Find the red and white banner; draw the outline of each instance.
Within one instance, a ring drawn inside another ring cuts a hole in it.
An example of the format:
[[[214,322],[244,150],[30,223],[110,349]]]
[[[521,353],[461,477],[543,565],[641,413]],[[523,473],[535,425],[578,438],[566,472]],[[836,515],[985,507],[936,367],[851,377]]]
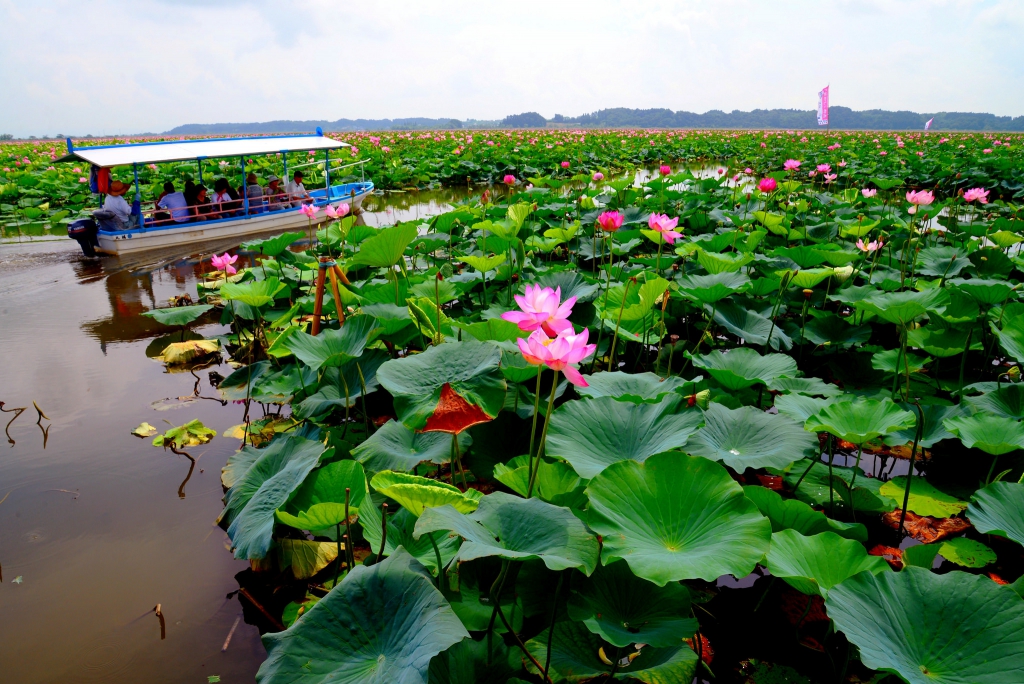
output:
[[[818,98],[817,121],[819,126],[829,124],[829,86],[827,86],[818,93]]]

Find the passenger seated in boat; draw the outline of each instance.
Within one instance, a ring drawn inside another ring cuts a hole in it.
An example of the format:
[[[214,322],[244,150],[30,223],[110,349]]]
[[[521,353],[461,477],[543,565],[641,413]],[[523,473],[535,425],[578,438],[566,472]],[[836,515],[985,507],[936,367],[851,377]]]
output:
[[[174,186],[172,182],[165,182],[163,186],[163,190],[155,200],[154,207],[159,210],[161,200],[166,196],[174,192]],[[171,216],[169,213],[162,211],[157,211],[153,213],[151,220],[156,224],[166,223],[171,220]]]
[[[232,198],[228,191],[230,187],[228,182],[225,178],[220,178],[215,181],[213,194],[211,198],[211,204],[212,210],[222,218],[227,217],[230,213],[228,210]]]
[[[190,211],[188,208],[188,203],[183,193],[174,191],[173,183],[167,182],[164,187],[165,192],[161,199],[157,202],[157,207],[169,210],[172,218],[175,223],[184,223],[190,220]]]
[[[303,182],[304,174],[300,171],[296,171],[293,176],[293,180],[286,185],[285,190],[291,207],[300,207],[304,203],[312,199],[304,187]]]
[[[201,184],[196,187],[196,197],[195,202],[196,220],[202,221],[205,220],[213,220],[219,218],[219,214],[215,213],[209,197],[207,195],[207,188]]]
[[[264,193],[263,189],[259,184],[256,175],[251,172],[247,174],[246,180],[245,193],[248,198],[248,206],[250,214],[258,214],[264,212],[264,200],[263,202]]]
[[[129,220],[131,213],[131,207],[124,198],[124,194],[131,188],[131,184],[118,181],[114,181],[110,184],[108,192],[103,205],[103,210],[112,212],[121,223],[123,228],[128,226]]]
[[[280,178],[275,175],[268,176],[268,185],[264,192],[264,196],[267,201],[269,211],[275,211],[288,208],[289,204],[286,200],[286,196],[280,185]]]

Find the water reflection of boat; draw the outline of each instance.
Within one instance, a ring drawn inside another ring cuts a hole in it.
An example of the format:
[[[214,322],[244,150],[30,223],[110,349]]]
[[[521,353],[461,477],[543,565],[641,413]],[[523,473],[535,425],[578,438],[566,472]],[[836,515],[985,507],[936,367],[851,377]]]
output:
[[[372,180],[332,185],[330,150],[350,146],[346,143],[325,137],[319,129],[315,135],[273,136],[74,147],[68,138],[68,153],[57,162],[77,161],[88,163],[101,170],[117,166],[130,166],[134,174],[135,195],[127,225],[119,219],[103,218],[98,229],[86,219],[69,225],[69,234],[80,242],[86,254],[92,255],[92,249],[109,254],[119,254],[186,245],[272,231],[306,228],[309,219],[300,211],[303,203],[324,207],[348,203],[353,210],[358,209],[364,198],[374,190]],[[258,191],[251,199],[249,192],[241,191],[241,198],[217,205],[217,213],[208,205],[181,206],[161,211],[142,209],[138,178],[138,167],[160,163],[223,158],[240,161],[242,186],[247,184],[248,158],[261,155],[280,155],[283,163],[283,176],[288,174],[287,153],[300,151],[323,151],[323,159],[299,165],[324,165],[324,187],[309,191],[303,199],[281,193],[268,200]],[[363,162],[335,166],[335,171]],[[217,216],[209,220],[200,220],[207,216]]]

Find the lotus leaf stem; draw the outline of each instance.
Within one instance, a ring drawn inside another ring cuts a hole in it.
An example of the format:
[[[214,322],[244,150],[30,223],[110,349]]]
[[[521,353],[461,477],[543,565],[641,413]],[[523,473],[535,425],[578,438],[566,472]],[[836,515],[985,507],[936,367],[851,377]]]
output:
[[[898,529],[899,540],[902,540],[902,536],[904,532],[904,526],[911,488],[911,482],[913,478],[917,447],[923,434],[925,424],[925,420],[922,409],[919,402],[915,402],[915,407],[918,414],[918,422],[912,447],[903,501]]]
[[[528,482],[532,479],[533,467],[533,462],[535,457],[534,450],[535,440],[539,411],[541,384],[541,377],[543,370],[543,366],[538,366],[536,388],[530,440],[528,455]],[[557,383],[557,372],[553,381]]]
[[[550,395],[544,424],[540,441],[537,449],[536,466],[530,477],[527,498],[531,498],[533,489],[539,469],[540,461],[543,456],[546,444],[546,437],[550,423],[558,385],[558,374],[556,372],[552,382],[552,387]]]
[[[382,534],[381,543],[376,558],[376,563],[380,563],[383,559],[386,546],[387,534],[387,521],[388,505],[386,502],[382,504]]]

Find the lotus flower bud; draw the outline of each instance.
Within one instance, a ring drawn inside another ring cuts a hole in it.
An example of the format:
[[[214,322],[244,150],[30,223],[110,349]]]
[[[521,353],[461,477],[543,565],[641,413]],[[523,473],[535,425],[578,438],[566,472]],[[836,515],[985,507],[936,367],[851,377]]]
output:
[[[839,283],[843,283],[852,276],[854,270],[852,266],[848,265],[841,267],[833,268],[833,275]]]
[[[1010,380],[1015,382],[1020,379],[1021,373],[1019,366],[1014,366],[1008,370],[1007,375]]]

